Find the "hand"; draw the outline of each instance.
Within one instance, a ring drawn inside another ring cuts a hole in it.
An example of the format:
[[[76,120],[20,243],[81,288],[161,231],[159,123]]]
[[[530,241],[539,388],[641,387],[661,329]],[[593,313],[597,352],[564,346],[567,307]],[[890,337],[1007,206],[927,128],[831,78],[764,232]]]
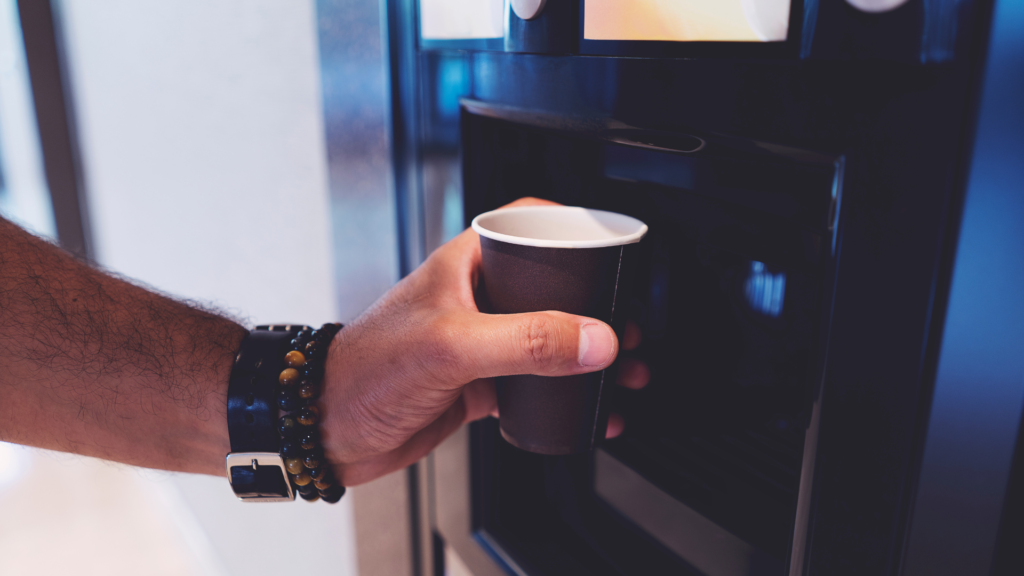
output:
[[[468,229],[438,250],[335,338],[328,355],[321,408],[322,432],[326,455],[344,486],[361,484],[417,461],[464,423],[485,417],[497,409],[493,377],[516,374],[563,376],[598,371],[610,366],[618,353],[619,343],[609,325],[594,319],[556,312],[503,315],[482,314],[473,299],[480,271],[481,255],[478,234]],[[619,384],[640,389],[650,377],[645,365],[632,360],[621,365]],[[626,330],[623,347],[628,349],[639,344],[639,332],[634,325]],[[622,432],[622,417],[611,415],[608,428],[609,437]],[[538,199],[522,199],[508,206],[552,204]],[[581,358],[579,342],[584,329],[589,343]]]

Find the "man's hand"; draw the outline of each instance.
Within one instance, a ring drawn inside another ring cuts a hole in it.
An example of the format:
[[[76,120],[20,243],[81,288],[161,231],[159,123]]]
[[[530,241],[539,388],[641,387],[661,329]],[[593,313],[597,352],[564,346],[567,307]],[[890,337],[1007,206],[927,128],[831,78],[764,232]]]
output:
[[[227,380],[245,329],[233,321],[146,290],[82,263],[63,251],[0,219],[0,414],[0,440],[99,457],[145,467],[222,475],[229,445],[226,421]],[[569,375],[605,369],[615,359],[619,345],[609,326],[597,320],[553,312],[501,316],[480,313],[473,300],[481,259],[478,235],[468,230],[444,246],[334,339],[329,352],[320,409],[326,454],[345,486],[362,483],[415,462],[462,424],[496,411],[493,377],[514,374]],[[619,383],[632,389],[644,386],[650,375],[645,365],[624,359]],[[627,350],[639,343],[639,330],[627,328],[623,345]],[[612,436],[622,431],[622,419],[612,414],[607,432]],[[516,204],[545,203],[526,198]]]
[[[335,338],[328,356],[321,410],[325,450],[344,485],[358,485],[417,461],[465,422],[482,418],[497,411],[492,377],[517,374],[560,376],[599,371],[613,363],[620,345],[610,326],[597,320],[558,312],[500,315],[481,314],[474,299],[481,263],[479,236],[469,229],[445,245]],[[634,389],[645,385],[650,375],[645,365],[634,361],[624,364],[620,384]],[[622,432],[622,419],[613,414],[609,426],[610,436]],[[639,332],[633,325],[625,335],[631,348],[639,344]],[[511,205],[549,204],[537,199],[523,199]]]

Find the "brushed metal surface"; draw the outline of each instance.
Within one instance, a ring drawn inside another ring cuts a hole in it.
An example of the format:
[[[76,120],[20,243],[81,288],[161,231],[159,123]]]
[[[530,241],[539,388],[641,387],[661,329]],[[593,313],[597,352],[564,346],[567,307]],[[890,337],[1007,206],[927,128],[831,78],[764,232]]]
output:
[[[446,542],[446,555],[456,554],[460,561],[459,568],[464,568],[475,576],[504,576],[508,573],[486,551],[478,538],[482,532],[475,532],[472,524],[471,495],[470,445],[469,428],[464,426],[437,447],[433,453],[436,521],[436,528]],[[501,558],[513,573],[522,574],[523,570],[508,558]],[[501,556],[500,547],[494,547],[490,541],[486,541],[492,551]]]
[[[340,321],[352,320],[398,280],[397,233],[391,178],[391,162],[388,141],[388,89],[381,5],[376,2],[360,2],[353,0],[320,0],[316,3],[325,134],[327,149],[329,195],[333,228],[334,261]]]
[[[390,88],[388,82],[386,38],[383,3],[348,0],[316,0],[325,135],[338,309],[341,322],[351,321],[384,292],[399,278],[398,238],[389,137]],[[418,570],[413,543],[413,510],[408,471],[402,470],[350,490],[354,513],[359,574],[366,576],[412,576]]]
[[[410,537],[412,533],[409,510],[412,504],[409,497],[408,480],[406,470],[400,470],[350,490],[354,510],[358,568],[360,576],[414,576],[414,567]]]

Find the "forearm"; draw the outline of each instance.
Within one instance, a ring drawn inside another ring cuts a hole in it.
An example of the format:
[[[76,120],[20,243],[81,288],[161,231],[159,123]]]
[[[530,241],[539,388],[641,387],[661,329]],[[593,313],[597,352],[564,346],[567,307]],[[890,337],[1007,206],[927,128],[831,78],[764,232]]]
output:
[[[0,218],[0,440],[83,454],[146,467],[220,475],[230,448],[226,418],[227,387],[234,358],[247,331],[235,322],[159,295],[91,268]],[[502,315],[481,314],[474,300],[481,264],[480,240],[470,229],[435,251],[422,266],[400,282],[333,340],[327,354],[318,405],[320,442],[338,480],[351,487],[414,463],[465,422],[496,413],[494,377],[512,374],[567,376],[607,369],[619,350],[613,329],[598,320],[557,312]],[[625,385],[642,388],[649,374],[645,368]],[[546,204],[536,199],[523,199],[513,205]]]
[[[227,385],[233,359],[246,330],[233,321],[162,296],[90,268],[59,249],[0,219],[0,440],[99,457],[151,468],[215,474],[223,473],[223,457],[229,450],[225,417]]]

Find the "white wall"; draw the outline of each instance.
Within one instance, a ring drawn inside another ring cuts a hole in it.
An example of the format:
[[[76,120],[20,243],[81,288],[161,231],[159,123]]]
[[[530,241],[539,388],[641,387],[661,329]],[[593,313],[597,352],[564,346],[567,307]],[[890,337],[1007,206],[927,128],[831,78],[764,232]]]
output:
[[[171,294],[212,303],[250,322],[324,322],[337,317],[314,7],[312,0],[63,0],[61,8],[96,256],[100,264]],[[191,508],[190,515],[202,532],[188,537],[205,539],[220,560],[217,570],[232,574],[308,573],[353,575],[356,570],[350,502],[322,504],[243,505],[233,499],[225,479],[183,475],[173,480],[177,500]]]
[[[259,320],[325,321],[334,317],[331,277],[330,228],[314,14],[311,1],[180,0],[173,2],[126,0],[71,0],[63,3],[63,16],[96,257],[104,265],[172,293],[219,303]]]

